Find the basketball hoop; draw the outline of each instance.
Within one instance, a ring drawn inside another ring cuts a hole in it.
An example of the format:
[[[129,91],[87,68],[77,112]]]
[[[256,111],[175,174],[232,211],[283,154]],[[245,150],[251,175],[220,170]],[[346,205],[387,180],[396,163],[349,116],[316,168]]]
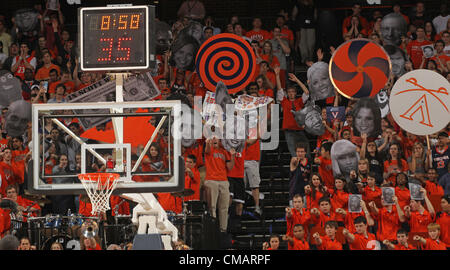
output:
[[[110,209],[109,200],[110,196],[115,188],[118,182],[120,175],[115,173],[87,173],[85,174],[79,174],[78,177],[83,185],[90,199],[92,205],[92,209],[91,214],[94,215],[105,212]]]

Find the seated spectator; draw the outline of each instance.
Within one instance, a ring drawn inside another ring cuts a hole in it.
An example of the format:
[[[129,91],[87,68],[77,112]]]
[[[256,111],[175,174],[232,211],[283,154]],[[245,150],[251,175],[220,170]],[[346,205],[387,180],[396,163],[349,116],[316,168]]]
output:
[[[338,229],[338,225],[337,222],[333,221],[328,221],[325,225],[325,236],[320,236],[320,235],[317,231],[312,237],[319,250],[343,250],[342,244],[336,239],[336,233]]]
[[[50,80],[50,71],[54,69],[58,72],[56,73],[59,74],[60,72],[60,67],[52,63],[52,59],[50,54],[49,52],[45,52],[42,56],[43,66],[39,69],[37,71],[35,77],[35,79],[40,81],[43,80]]]
[[[444,51],[445,44],[443,40],[439,40],[437,41],[436,41],[434,46],[436,54],[436,55],[430,58],[430,60],[432,60],[436,62],[438,66],[436,67],[444,73],[450,71],[450,56],[446,55]]]
[[[429,238],[425,238],[419,235],[414,235],[413,240],[418,241],[421,246],[424,250],[447,250],[446,247],[445,243],[443,242],[439,239],[440,235],[441,229],[440,225],[435,223],[430,223],[427,227]]]
[[[403,229],[399,229],[396,234],[397,244],[394,244],[388,240],[384,240],[383,243],[389,250],[416,250],[416,247],[413,246],[408,243],[408,233],[407,231]]]
[[[53,98],[55,94],[55,90],[56,88],[59,84],[63,84],[66,88],[66,93],[67,95],[73,93],[75,90],[75,84],[72,79],[71,72],[64,68],[61,72],[61,76],[60,80],[50,83],[49,82],[49,86],[48,93],[49,93],[51,98]]]
[[[35,57],[29,55],[29,45],[25,42],[21,42],[20,45],[20,53],[14,58],[13,59],[11,66],[11,72],[13,72],[15,76],[17,76],[23,80],[24,78],[25,69],[28,68],[34,71],[36,70],[37,61]]]
[[[294,226],[293,233],[293,237],[286,235],[283,236],[283,240],[288,242],[292,247],[292,250],[309,250],[310,248],[308,243],[305,239],[305,232],[304,228],[301,224],[297,224],[295,225]]]
[[[66,88],[64,84],[59,84],[56,88],[55,93],[53,98],[49,99],[47,103],[63,103],[67,102],[65,98],[66,94]]]
[[[359,34],[362,34],[365,38],[368,34],[366,29],[361,25],[360,18],[357,16],[352,16],[351,18],[350,25],[346,28],[343,31],[343,37],[346,38],[352,39],[357,38],[359,38]]]
[[[344,33],[348,32],[349,29],[356,24],[352,21],[357,21],[352,17],[356,16],[358,18],[358,22],[361,30],[361,32],[364,28],[366,32],[369,28],[369,24],[366,18],[364,18],[361,14],[361,4],[359,4],[355,3],[352,7],[352,15],[349,16],[344,19],[342,26],[342,32]]]
[[[260,46],[262,46],[263,42],[267,40],[270,40],[271,36],[270,33],[265,30],[262,29],[262,23],[261,18],[257,17],[256,16],[253,20],[252,24],[253,26],[252,30],[246,32],[245,36],[251,39],[252,40],[258,41]]]

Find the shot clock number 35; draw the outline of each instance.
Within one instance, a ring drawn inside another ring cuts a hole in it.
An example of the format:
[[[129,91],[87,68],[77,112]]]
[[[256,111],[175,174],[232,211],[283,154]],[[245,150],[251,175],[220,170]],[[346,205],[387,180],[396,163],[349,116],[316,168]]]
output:
[[[82,70],[125,70],[146,69],[149,65],[149,6],[124,6],[122,7],[80,8],[80,30],[81,66]]]

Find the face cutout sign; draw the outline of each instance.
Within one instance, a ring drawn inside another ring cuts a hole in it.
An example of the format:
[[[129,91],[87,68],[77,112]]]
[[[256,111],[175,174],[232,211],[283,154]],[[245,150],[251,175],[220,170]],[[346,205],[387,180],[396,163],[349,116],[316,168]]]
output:
[[[375,100],[376,103],[380,109],[381,113],[381,118],[383,118],[387,116],[389,112],[389,97],[387,91],[384,89],[383,89],[376,95]]]
[[[157,55],[162,55],[169,49],[171,44],[172,44],[173,38],[171,30],[171,28],[167,23],[160,21],[156,21],[155,24],[155,28],[156,52]]]
[[[313,64],[307,71],[307,76],[309,89],[312,101],[321,100],[335,95],[333,87],[329,77],[329,70],[328,72],[329,65],[326,63],[321,61]]]
[[[360,98],[353,108],[353,130],[355,136],[360,136],[365,133],[369,137],[374,138],[378,137],[381,133],[381,112],[377,104],[374,99],[370,98]]]
[[[0,106],[4,108],[4,107],[8,107],[11,103],[17,100],[22,100],[21,88],[21,84],[19,79],[15,77],[9,72],[5,70],[0,70]]]
[[[7,111],[6,119],[5,128],[8,135],[13,137],[17,136],[21,136],[25,133],[28,124],[31,120],[31,105],[29,102],[22,100],[17,100],[10,104],[8,108],[8,113]]]
[[[299,126],[305,126],[305,130],[310,134],[320,136],[325,132],[325,128],[323,124],[322,119],[321,111],[319,107],[310,103],[306,103],[308,104],[302,109],[298,111],[293,111],[295,120]]]
[[[173,43],[171,47],[172,52],[171,56],[169,60],[169,64],[181,70],[188,70],[193,71],[195,67],[195,57],[198,51],[200,45],[203,39],[203,33],[202,28],[200,24],[196,22],[192,22],[179,33]]]
[[[36,11],[32,9],[21,9],[16,12],[15,18],[15,22],[17,25],[20,31],[25,32],[27,32],[35,30],[39,23],[38,18],[39,13]]]
[[[333,143],[330,153],[332,162],[332,168],[334,176],[343,175],[346,179],[350,179],[350,173],[353,169],[356,171],[358,166],[359,156],[356,151],[356,146],[351,142],[347,140],[343,139],[337,141]]]
[[[407,24],[405,20],[402,15],[395,13],[390,13],[383,17],[380,28],[381,32],[381,38],[384,45],[388,45],[399,46],[401,43],[401,37],[406,35],[407,29]]]

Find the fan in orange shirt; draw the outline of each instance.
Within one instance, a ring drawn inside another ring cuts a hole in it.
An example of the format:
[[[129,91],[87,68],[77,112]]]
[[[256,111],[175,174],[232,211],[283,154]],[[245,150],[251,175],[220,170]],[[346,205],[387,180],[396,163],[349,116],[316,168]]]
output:
[[[38,69],[35,75],[35,79],[40,81],[43,80],[48,80],[50,76],[49,74],[50,70],[55,69],[57,70],[58,74],[60,74],[60,67],[52,63],[52,59],[50,53],[45,51],[42,57],[42,60],[44,64],[40,69]]]
[[[294,236],[292,237],[288,235],[284,235],[282,239],[285,241],[288,241],[289,244],[293,246],[292,250],[309,250],[310,248],[308,243],[305,239],[305,231],[303,225],[299,224],[295,224],[293,230],[293,234]]]
[[[376,245],[374,246],[376,239],[374,234],[368,232],[367,230],[368,226],[366,218],[362,216],[358,216],[354,221],[356,232],[355,234],[350,233],[347,229],[343,229],[343,234],[349,244],[350,250],[368,250],[376,248]]]
[[[306,238],[308,238],[308,228],[311,221],[311,215],[308,209],[303,208],[304,204],[302,195],[296,194],[293,198],[293,208],[288,207],[285,209],[286,213],[286,217],[287,227],[286,235],[293,237],[294,235],[293,233],[294,225],[300,224],[304,227],[305,231]],[[288,250],[294,249],[292,245],[288,244]]]
[[[416,248],[408,243],[408,233],[407,231],[403,229],[399,229],[397,232],[397,244],[395,245],[388,240],[387,239],[383,241],[383,244],[386,245],[389,250],[415,250]]]
[[[308,209],[317,208],[319,207],[319,200],[323,197],[327,197],[329,193],[328,193],[327,189],[323,184],[322,180],[319,174],[317,173],[312,173],[310,179],[309,184],[305,186],[305,190],[307,207]]]
[[[446,245],[439,238],[441,229],[439,224],[434,223],[430,223],[427,227],[429,238],[424,238],[418,235],[414,235],[413,240],[418,241],[421,245],[424,250],[446,250]]]
[[[317,231],[313,236],[313,238],[319,250],[343,250],[342,244],[338,241],[336,239],[336,233],[338,229],[338,225],[337,222],[333,221],[328,221],[325,225],[325,236],[320,236],[320,235]]]
[[[194,155],[189,155],[185,160],[185,187],[186,189],[190,189],[194,191],[194,195],[187,197],[185,197],[185,201],[196,200],[200,200],[200,186],[201,182],[199,170],[195,168],[196,162],[196,156]]]

